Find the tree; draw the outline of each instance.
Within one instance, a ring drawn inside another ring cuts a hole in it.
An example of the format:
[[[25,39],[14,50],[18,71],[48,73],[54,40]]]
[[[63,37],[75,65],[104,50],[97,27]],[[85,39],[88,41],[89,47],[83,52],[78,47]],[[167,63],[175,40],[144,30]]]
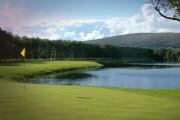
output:
[[[27,59],[149,59],[167,61],[180,61],[180,49],[171,48],[157,49],[142,48],[134,47],[127,47],[108,45],[99,45],[91,44],[75,41],[62,41],[64,40],[51,41],[47,39],[33,38],[31,38],[15,36],[12,34],[7,32],[0,29],[0,63],[3,62],[15,62],[20,59],[21,59],[20,52],[24,46],[27,50]]]
[[[165,18],[167,19],[174,20],[180,22],[180,0],[150,0],[150,5],[151,3],[154,7],[154,8],[159,14],[160,15]]]

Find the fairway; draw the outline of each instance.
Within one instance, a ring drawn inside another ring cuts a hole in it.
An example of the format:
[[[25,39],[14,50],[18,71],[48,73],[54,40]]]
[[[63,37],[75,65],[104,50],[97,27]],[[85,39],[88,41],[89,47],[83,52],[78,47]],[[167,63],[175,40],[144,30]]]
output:
[[[24,67],[23,63],[15,63],[17,64],[3,65],[0,66],[0,120],[81,120],[147,120],[180,120],[180,89],[125,89],[119,88],[97,87],[92,87],[72,85],[50,85],[30,84],[17,82],[16,79],[23,79],[24,71]],[[97,67],[101,67],[102,65],[95,62],[81,61],[39,61],[35,62],[28,62],[25,66],[25,74],[28,75],[40,74],[40,73],[56,71],[63,70],[69,70],[91,68]]]

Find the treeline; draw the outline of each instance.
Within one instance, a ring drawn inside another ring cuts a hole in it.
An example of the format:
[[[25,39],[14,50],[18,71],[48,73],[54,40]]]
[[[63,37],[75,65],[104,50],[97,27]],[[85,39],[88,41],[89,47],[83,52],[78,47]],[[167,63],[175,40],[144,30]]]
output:
[[[0,29],[0,61],[3,62],[16,61],[20,59],[21,59],[20,52],[24,46],[27,50],[27,54],[26,58],[29,59],[127,59],[132,58],[139,59],[143,59],[166,60],[170,61],[173,60],[178,61],[180,54],[176,55],[176,58],[178,55],[178,59],[175,59],[169,55],[169,54],[173,53],[174,55],[174,52],[167,52],[170,50],[166,50],[167,53],[161,51],[165,49],[161,49],[156,50],[144,48],[130,47],[121,47],[109,45],[97,45],[89,44],[81,42],[73,41],[65,41],[61,40],[51,41],[47,39],[33,38],[21,37],[12,35],[12,34],[7,32]],[[166,59],[166,57],[163,57],[168,53],[168,59]],[[172,49],[172,51],[178,51],[180,50]]]
[[[20,52],[23,47],[26,47],[27,51],[27,59],[79,59],[104,59],[108,58],[112,59],[123,58],[149,58],[153,57],[153,52],[151,49],[147,49],[131,47],[120,47],[109,45],[101,45],[103,46],[97,45],[87,44],[82,42],[72,41],[64,41],[60,40],[52,41],[45,39],[35,38],[31,38],[14,36],[10,33],[5,32],[7,31],[0,30],[0,43],[1,41],[0,52],[1,50],[0,59],[2,61],[15,61],[19,59],[21,59]]]
[[[71,59],[75,59],[79,58],[84,59],[95,59],[110,58],[114,59],[119,58],[151,58],[153,55],[153,51],[149,49],[136,48],[130,47],[120,47],[109,45],[101,45],[103,46],[98,45],[86,44],[81,42],[73,41],[69,41],[55,40],[57,41],[42,40],[38,38],[23,38],[23,42],[27,49],[28,50],[27,57],[27,58],[32,59],[49,59],[47,58],[56,59],[64,59],[66,58]]]
[[[176,61],[180,62],[180,48],[162,48],[160,49],[154,49],[154,54],[156,55],[156,59],[160,61],[163,61],[172,62],[170,61],[174,62],[172,61],[176,62]]]
[[[1,29],[0,27],[0,59],[1,63],[3,61],[7,61],[7,62],[11,61],[15,61],[16,59],[20,58],[20,57],[19,53],[21,48],[22,48],[22,43],[20,39],[21,39],[20,37],[12,35],[12,34],[2,30]]]

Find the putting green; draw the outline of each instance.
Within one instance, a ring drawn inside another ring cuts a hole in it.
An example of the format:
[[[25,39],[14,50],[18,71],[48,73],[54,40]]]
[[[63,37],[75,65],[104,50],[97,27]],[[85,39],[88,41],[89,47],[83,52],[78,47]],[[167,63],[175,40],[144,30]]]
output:
[[[116,88],[94,87],[77,86],[57,85],[45,85],[20,83],[15,81],[15,79],[23,79],[24,70],[23,63],[11,65],[5,66],[0,66],[0,120],[80,120],[78,119],[87,120],[153,120],[180,120],[180,89],[126,89]],[[48,72],[60,70],[65,70],[85,68],[94,67],[100,67],[101,65],[97,63],[93,62],[79,61],[46,61],[42,62],[36,62],[28,63],[25,68],[26,70],[26,75],[35,74],[43,72]]]

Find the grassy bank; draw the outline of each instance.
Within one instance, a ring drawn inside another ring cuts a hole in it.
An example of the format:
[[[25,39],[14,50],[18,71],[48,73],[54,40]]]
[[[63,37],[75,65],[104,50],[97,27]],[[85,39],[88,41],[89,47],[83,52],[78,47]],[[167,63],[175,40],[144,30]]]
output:
[[[104,60],[102,59],[96,60],[94,61],[100,64],[103,64],[105,68],[106,67],[123,67],[130,66],[132,62],[133,63],[148,63],[157,62],[155,60],[151,59],[132,59],[134,58],[130,59],[131,58],[127,59],[112,59],[106,60],[108,59]]]
[[[23,79],[24,71],[24,67],[22,63],[0,66],[0,120],[80,120],[78,119],[87,120],[152,120],[180,120],[180,89],[150,89],[146,90],[140,89],[126,89],[114,88],[92,87],[75,86],[55,85],[50,85],[28,84],[20,83],[15,81],[15,79]],[[26,75],[36,74],[44,72],[48,72],[60,70],[80,69],[84,68],[95,67],[100,67],[101,65],[97,63],[93,62],[77,61],[56,61],[52,62],[48,61],[43,61],[39,62],[31,62],[25,65]]]

